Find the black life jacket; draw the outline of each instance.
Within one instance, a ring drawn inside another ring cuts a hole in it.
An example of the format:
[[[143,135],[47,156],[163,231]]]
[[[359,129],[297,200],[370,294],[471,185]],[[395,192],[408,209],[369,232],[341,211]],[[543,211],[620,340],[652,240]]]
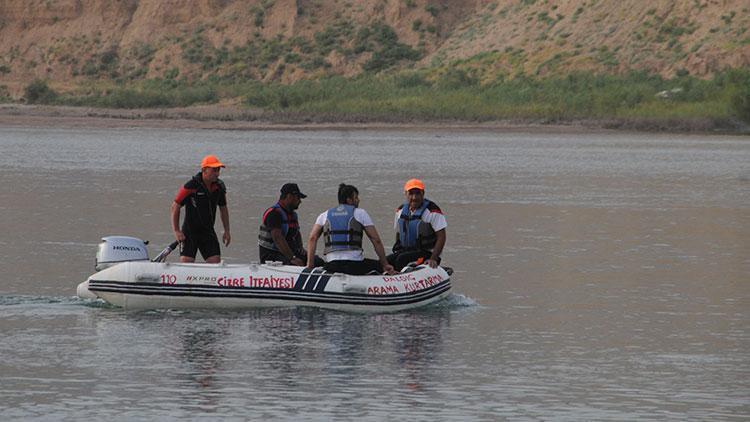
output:
[[[266,218],[270,212],[278,212],[281,216],[282,222],[281,229],[284,236],[286,238],[290,229],[299,229],[299,224],[297,214],[296,212],[287,212],[278,202],[275,205],[269,208],[264,212],[259,229],[258,244],[262,247],[276,251],[279,251],[278,247],[276,246],[271,234],[271,229],[264,224]]]

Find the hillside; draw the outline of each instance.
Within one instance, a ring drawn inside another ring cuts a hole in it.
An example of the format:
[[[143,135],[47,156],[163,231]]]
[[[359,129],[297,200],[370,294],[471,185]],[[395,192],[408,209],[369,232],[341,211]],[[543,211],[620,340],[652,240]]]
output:
[[[577,70],[619,74],[639,69],[669,77],[685,73],[706,79],[724,68],[750,68],[750,4],[745,0],[661,0],[647,4],[641,0],[597,0],[573,1],[521,0],[124,0],[3,0],[0,4],[0,92],[0,96],[19,97],[29,82],[40,77],[57,90],[69,90],[98,81],[131,81],[161,77],[193,80],[214,77],[287,83],[334,74],[348,76],[407,68],[471,67],[481,81],[522,76],[562,75]]]

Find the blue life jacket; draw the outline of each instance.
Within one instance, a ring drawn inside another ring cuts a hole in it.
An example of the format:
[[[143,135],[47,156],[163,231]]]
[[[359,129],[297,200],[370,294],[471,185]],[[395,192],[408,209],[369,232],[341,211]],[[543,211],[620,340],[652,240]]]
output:
[[[341,204],[332,208],[327,211],[327,220],[325,224],[323,233],[325,242],[324,255],[334,251],[357,250],[362,250],[362,242],[363,226],[354,217],[354,212],[356,208],[352,205]]]
[[[262,247],[276,251],[279,251],[278,247],[276,246],[271,234],[271,229],[264,224],[266,218],[270,212],[277,212],[280,214],[282,221],[281,229],[284,236],[286,238],[290,228],[299,228],[298,218],[296,212],[289,213],[277,203],[266,210],[263,215],[259,229],[258,244]]]
[[[405,250],[431,250],[435,245],[437,238],[434,230],[430,224],[422,220],[422,216],[432,201],[425,198],[421,206],[412,213],[409,212],[409,202],[402,204],[398,227],[399,233],[399,240],[401,248]]]

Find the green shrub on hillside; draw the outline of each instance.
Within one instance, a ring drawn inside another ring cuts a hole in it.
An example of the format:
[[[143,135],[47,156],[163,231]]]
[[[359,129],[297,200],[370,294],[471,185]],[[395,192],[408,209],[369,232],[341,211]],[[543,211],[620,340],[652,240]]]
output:
[[[11,102],[12,100],[9,90],[7,85],[0,85],[0,103],[4,103]]]
[[[444,89],[457,89],[471,87],[478,85],[479,82],[477,77],[462,69],[456,68],[449,68],[438,81],[438,86]]]
[[[89,58],[83,65],[80,70],[81,74],[91,77],[96,78],[106,77],[115,78],[119,76],[119,56],[117,48],[113,47],[103,52],[95,55]]]
[[[725,88],[729,93],[731,109],[738,119],[750,124],[750,70],[746,69],[735,69],[718,74],[714,79],[715,84]]]
[[[732,97],[732,107],[738,118],[749,124],[750,124],[750,87],[746,87],[743,89],[739,89]]]
[[[425,78],[425,76],[417,72],[408,72],[404,73],[401,73],[394,76],[395,85],[399,88],[408,88],[427,87],[431,87],[432,83]]]
[[[53,90],[48,86],[46,81],[40,79],[36,79],[26,86],[24,92],[24,97],[29,104],[49,104],[54,102],[58,98],[58,93]]]
[[[182,58],[190,63],[199,63],[207,65],[210,65],[213,58],[212,52],[213,48],[202,34],[201,32],[196,31],[191,38],[181,45],[182,51]]]
[[[750,124],[750,87],[739,88],[732,96],[731,99],[731,105],[732,109],[736,116],[738,118],[746,123]]]
[[[348,21],[337,21],[332,25],[326,26],[323,31],[315,32],[314,37],[317,51],[322,55],[326,55],[333,50],[341,50],[345,42],[353,35],[354,27],[352,23]]]
[[[363,65],[363,69],[368,72],[376,73],[394,66],[403,61],[415,61],[421,58],[421,53],[409,46],[399,42],[398,37],[394,30],[389,26],[381,22],[372,25],[368,28],[364,28],[359,31],[357,35],[356,45],[368,45],[373,44],[378,47],[368,47],[363,51],[373,51],[372,57]]]
[[[265,16],[265,11],[259,7],[256,6],[250,9],[251,12],[254,16],[254,25],[257,27],[263,27],[264,20]]]

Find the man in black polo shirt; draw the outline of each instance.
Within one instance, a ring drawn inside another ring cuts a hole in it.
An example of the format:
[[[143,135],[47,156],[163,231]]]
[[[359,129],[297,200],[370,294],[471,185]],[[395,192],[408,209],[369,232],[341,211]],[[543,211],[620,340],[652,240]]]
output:
[[[226,187],[219,177],[221,168],[226,167],[213,155],[208,155],[201,161],[201,171],[185,184],[178,192],[171,207],[171,213],[172,227],[177,241],[181,242],[181,262],[194,262],[198,250],[207,263],[220,263],[220,247],[214,227],[217,205],[224,230],[223,237],[223,242],[227,247],[231,241],[226,194]],[[181,231],[179,228],[180,211],[184,205],[186,211]]]
[[[258,241],[260,262],[277,261],[289,265],[305,266],[306,260],[306,252],[303,246],[300,231],[298,216],[296,211],[301,203],[301,199],[307,196],[301,192],[297,184],[293,183],[287,183],[282,186],[278,202],[264,212],[259,229]],[[317,264],[323,265],[322,259],[318,258]]]

